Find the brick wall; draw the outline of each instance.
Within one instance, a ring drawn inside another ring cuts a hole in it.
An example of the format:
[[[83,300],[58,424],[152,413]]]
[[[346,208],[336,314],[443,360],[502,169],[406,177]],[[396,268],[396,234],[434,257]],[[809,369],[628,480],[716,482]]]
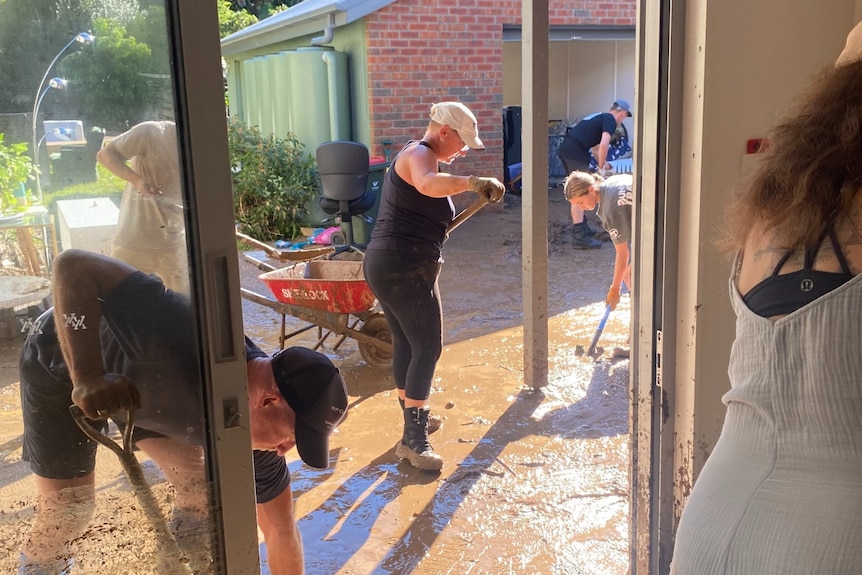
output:
[[[521,2],[513,0],[400,0],[367,16],[369,90],[372,142],[371,155],[383,155],[382,140],[392,140],[391,154],[396,154],[407,140],[421,138],[428,123],[432,103],[447,100],[458,100],[469,106],[477,116],[480,135],[488,150],[482,152],[471,152],[448,167],[452,173],[493,175],[502,179],[503,161],[502,144],[502,30],[504,25],[519,25],[521,21]],[[549,15],[551,25],[635,25],[636,0],[597,1],[569,0],[550,0]]]

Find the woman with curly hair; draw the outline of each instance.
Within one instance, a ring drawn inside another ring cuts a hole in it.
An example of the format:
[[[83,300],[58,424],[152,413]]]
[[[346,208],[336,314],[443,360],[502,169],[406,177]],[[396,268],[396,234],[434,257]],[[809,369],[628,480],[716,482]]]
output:
[[[862,110],[862,22],[854,28],[836,65],[824,71],[801,99],[774,127],[758,169],[732,199],[724,244],[734,255],[734,266],[729,288],[738,323],[729,366],[731,389],[722,399],[728,408],[721,435],[696,482],[679,522],[671,571],[674,575],[859,573],[862,568],[862,331],[859,326],[862,310]]]

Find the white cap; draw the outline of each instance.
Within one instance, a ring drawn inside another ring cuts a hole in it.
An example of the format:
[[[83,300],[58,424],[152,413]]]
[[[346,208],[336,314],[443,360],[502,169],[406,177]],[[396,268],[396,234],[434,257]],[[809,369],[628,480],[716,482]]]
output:
[[[430,116],[433,121],[439,124],[448,126],[457,132],[465,144],[471,148],[477,150],[484,150],[485,146],[478,137],[477,122],[475,115],[464,105],[458,102],[451,101],[432,104]]]

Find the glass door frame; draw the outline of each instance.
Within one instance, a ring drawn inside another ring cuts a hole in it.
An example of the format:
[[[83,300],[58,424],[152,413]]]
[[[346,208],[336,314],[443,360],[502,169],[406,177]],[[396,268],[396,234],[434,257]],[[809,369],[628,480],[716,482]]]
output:
[[[676,305],[679,281],[680,186],[684,59],[685,3],[671,0],[639,0],[637,21],[637,114],[635,120],[636,137],[634,169],[637,204],[634,210],[635,237],[633,260],[642,263],[634,270],[637,289],[633,303],[633,339],[632,343],[630,429],[632,437],[630,475],[631,500],[630,527],[631,574],[636,575],[668,573],[673,550],[673,540],[679,507],[675,502],[674,452],[676,448],[674,406],[677,310]]]
[[[216,4],[203,1],[167,0],[166,6],[175,76],[174,83],[178,130],[188,210],[187,235],[192,285],[192,304],[196,307],[201,346],[200,352],[208,425],[207,461],[212,482],[213,527],[219,531],[221,547],[213,550],[214,559],[222,572],[234,575],[260,574],[260,566],[247,394],[238,262],[227,139],[227,127],[218,20]]]

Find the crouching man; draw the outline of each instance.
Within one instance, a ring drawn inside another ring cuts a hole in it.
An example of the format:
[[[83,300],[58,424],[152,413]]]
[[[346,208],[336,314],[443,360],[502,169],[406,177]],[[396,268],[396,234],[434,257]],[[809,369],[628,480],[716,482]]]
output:
[[[74,402],[96,428],[109,416],[122,426],[128,411],[135,413],[133,443],[156,463],[176,490],[172,524],[207,524],[208,500],[203,449],[204,415],[198,348],[193,313],[187,297],[165,288],[159,279],[144,274],[117,260],[81,250],[66,250],[54,262],[54,308],[45,313],[25,341],[20,358],[24,456],[32,468],[38,491],[37,516],[20,555],[19,575],[70,573],[74,560],[69,556],[68,543],[83,534],[94,509],[96,444],[79,429],[68,408]],[[305,348],[291,347],[270,357],[246,338],[247,383],[259,526],[265,538],[270,570],[273,575],[303,574],[304,565],[301,539],[295,521],[289,474],[283,455],[295,445],[304,463],[321,469],[329,466],[329,435],[343,418],[347,407],[346,389],[338,369],[322,354]]]

